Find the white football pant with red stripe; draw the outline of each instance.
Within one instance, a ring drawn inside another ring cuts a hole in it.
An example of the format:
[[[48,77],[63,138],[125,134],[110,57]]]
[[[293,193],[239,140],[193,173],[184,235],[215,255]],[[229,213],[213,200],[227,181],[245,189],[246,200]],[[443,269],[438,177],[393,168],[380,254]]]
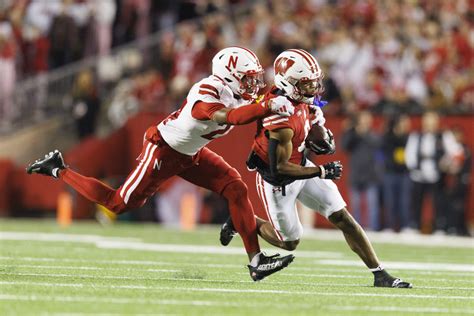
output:
[[[327,218],[332,214],[347,206],[339,191],[336,184],[331,180],[316,178],[297,180],[285,186],[285,195],[283,195],[283,188],[279,186],[275,186],[267,182],[257,173],[256,180],[257,191],[270,222],[274,228],[278,237],[282,241],[291,241],[298,240],[302,237],[303,231],[303,227],[299,219],[296,207],[296,200],[299,200],[302,204]],[[312,162],[308,160],[305,166],[310,168],[315,166]]]

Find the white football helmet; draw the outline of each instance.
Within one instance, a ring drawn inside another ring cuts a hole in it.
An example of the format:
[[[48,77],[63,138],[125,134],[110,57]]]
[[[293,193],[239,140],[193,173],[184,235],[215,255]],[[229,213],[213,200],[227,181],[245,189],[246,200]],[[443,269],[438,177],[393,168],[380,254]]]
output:
[[[263,68],[260,63],[258,57],[250,50],[243,47],[232,46],[221,50],[216,54],[212,60],[212,74],[218,77],[226,83],[232,89],[233,93],[247,100],[251,100],[257,98],[259,89],[265,86],[263,79]]]
[[[289,98],[299,102],[310,104],[312,104],[315,97],[323,93],[324,89],[322,82],[323,77],[324,77],[321,69],[316,59],[309,53],[302,49],[289,49],[279,54],[274,63],[274,67],[275,77],[274,81],[277,88],[284,91]]]

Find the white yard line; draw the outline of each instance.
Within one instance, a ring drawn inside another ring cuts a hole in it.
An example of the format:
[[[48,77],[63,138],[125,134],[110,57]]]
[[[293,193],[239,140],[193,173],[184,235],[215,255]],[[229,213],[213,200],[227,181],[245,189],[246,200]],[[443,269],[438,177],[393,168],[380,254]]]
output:
[[[193,282],[197,281],[207,283],[222,283],[233,284],[237,283],[246,284],[253,284],[254,282],[250,280],[233,280],[211,279],[186,278],[176,277],[172,278],[168,277],[145,277],[135,276],[131,277],[125,276],[97,275],[75,274],[53,273],[33,273],[11,272],[0,272],[0,275],[9,275],[43,277],[61,277],[80,278],[103,279],[130,280],[144,280],[167,281],[189,281]],[[271,280],[270,285],[295,285],[314,286],[347,287],[360,287],[367,288],[368,284],[358,283],[326,283],[317,281],[313,282],[301,282],[293,280],[291,281],[277,281]],[[417,290],[418,289],[456,290],[474,291],[474,287],[456,287],[434,286],[416,286]],[[341,276],[338,278],[349,278],[345,276]],[[368,276],[366,280],[372,281]]]
[[[439,236],[416,234],[402,234],[382,232],[367,232],[370,240],[375,243],[414,245],[414,246],[433,247],[471,248],[474,248],[474,240],[469,237],[447,236]],[[54,241],[59,242],[64,241],[87,242],[94,242],[104,240],[140,241],[140,239],[134,238],[127,238],[111,236],[76,234],[47,233],[25,232],[0,232],[0,239],[7,240],[31,240]],[[335,229],[306,229],[304,235],[303,239],[309,239],[333,241],[344,241],[344,237],[340,231]]]
[[[4,232],[0,231],[0,240],[31,241],[61,242],[95,243],[97,242],[104,241],[113,240],[119,242],[128,242],[141,241],[137,238],[130,238],[107,236],[98,235],[78,234],[49,233],[31,232]]]
[[[350,312],[357,311],[383,312],[390,312],[413,313],[435,313],[460,314],[466,314],[473,315],[474,311],[469,309],[449,308],[423,307],[415,307],[403,306],[405,307],[397,306],[331,306],[326,309],[337,311],[346,311]]]
[[[103,249],[116,249],[135,250],[146,251],[163,252],[182,253],[223,255],[240,255],[245,254],[244,248],[234,247],[210,246],[194,245],[172,244],[162,244],[138,242],[123,242],[106,240],[108,241],[100,241],[96,243],[96,247]],[[306,258],[342,258],[343,254],[339,252],[321,251],[295,251],[294,254],[299,257]],[[281,253],[288,253],[284,251]]]
[[[16,261],[37,262],[72,263],[76,264],[81,263],[106,264],[107,265],[106,269],[114,269],[109,266],[111,265],[156,266],[194,266],[236,269],[244,267],[242,264],[229,264],[193,262],[173,261],[127,260],[108,260],[94,259],[72,258],[31,257],[0,256],[0,262],[12,260]],[[358,267],[349,268],[345,265],[335,265],[324,267],[317,267],[321,264],[315,260],[313,264],[302,264],[298,262],[298,266],[292,266],[291,269],[297,271],[315,271],[353,273],[363,275],[367,275],[367,271],[363,265],[359,263]],[[464,277],[474,277],[474,274],[454,271],[430,271],[416,270],[416,275],[426,275],[435,276],[440,274],[444,275]],[[136,270],[141,268],[134,267],[130,270]],[[77,266],[67,266],[72,269]],[[0,265],[7,266],[7,264],[5,263]],[[14,266],[19,267],[15,262]],[[398,269],[390,269],[392,270],[398,271]],[[123,268],[119,268],[119,270],[124,270]],[[147,270],[151,271],[154,269],[149,269]]]
[[[204,306],[238,306],[245,305],[251,307],[255,307],[260,304],[254,303],[238,303],[214,301],[192,300],[180,300],[158,299],[145,299],[137,298],[115,297],[98,297],[76,296],[56,296],[28,295],[18,295],[0,294],[0,300],[27,301],[41,301],[64,302],[85,302],[102,303],[125,304],[137,304],[170,305],[181,305]]]
[[[386,244],[399,244],[415,246],[430,247],[469,248],[474,248],[474,241],[471,237],[448,236],[423,235],[421,234],[402,234],[386,232],[366,232],[370,240],[375,243]],[[304,233],[303,239],[323,240],[332,241],[344,241],[344,238],[342,234],[339,230],[331,229],[306,229]]]
[[[21,285],[54,287],[95,288],[124,289],[144,290],[151,291],[161,291],[165,290],[170,291],[176,291],[205,292],[228,293],[266,294],[299,295],[304,295],[337,296],[351,297],[355,296],[362,297],[380,297],[399,298],[422,299],[453,300],[472,300],[474,296],[458,296],[436,295],[432,295],[412,294],[411,290],[402,290],[398,293],[406,291],[409,294],[386,293],[353,293],[335,292],[299,291],[278,290],[262,289],[239,289],[217,288],[205,288],[183,287],[148,286],[142,285],[104,285],[77,283],[58,283],[40,282],[18,281],[0,281],[0,284],[9,285]]]
[[[474,272],[474,264],[438,263],[408,262],[384,261],[383,264],[386,268],[390,269],[407,270],[430,270],[447,271],[470,272]],[[322,260],[316,260],[315,263],[320,265],[339,266],[364,266],[363,262],[359,260],[344,260],[324,259]]]
[[[100,276],[96,275],[76,274],[52,273],[30,273],[4,272],[0,272],[0,275],[10,275],[25,276],[44,277],[53,278],[51,277],[72,278],[80,278],[101,279],[124,280],[165,280],[168,278],[147,277],[141,277],[137,276],[132,277],[126,276]],[[169,278],[171,280],[180,280],[182,279],[176,278]],[[194,279],[195,281],[199,279]]]
[[[69,242],[90,243],[101,249],[118,249],[178,253],[206,254],[229,255],[244,255],[245,251],[243,247],[229,247],[215,246],[195,245],[173,244],[147,243],[141,241],[135,238],[124,238],[93,235],[55,234],[57,233],[37,233],[11,232],[0,232],[0,240],[27,241],[62,242]],[[296,251],[295,255],[304,258],[342,258],[343,254],[339,252],[323,251]]]
[[[0,267],[28,268],[37,269],[44,269],[67,270],[91,270],[114,271],[120,271],[124,272],[131,271],[135,271],[160,272],[179,272],[183,270],[171,269],[143,269],[121,268],[101,267],[79,266],[63,266],[41,265],[10,265],[0,264]]]

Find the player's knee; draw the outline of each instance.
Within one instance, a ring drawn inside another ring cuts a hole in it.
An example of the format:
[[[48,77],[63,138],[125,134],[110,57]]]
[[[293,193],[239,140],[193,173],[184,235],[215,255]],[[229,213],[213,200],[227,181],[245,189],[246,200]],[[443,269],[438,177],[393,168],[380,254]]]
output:
[[[329,216],[329,220],[336,226],[344,231],[356,231],[359,225],[347,210],[347,209],[344,208],[334,213]]]
[[[134,203],[131,201],[132,203],[125,203],[125,202],[120,195],[118,191],[114,191],[113,193],[109,195],[104,205],[105,207],[114,213],[118,215],[119,214],[126,212],[128,209],[133,207],[133,205],[129,205]]]
[[[227,186],[224,190],[223,192],[223,196],[229,200],[238,200],[246,198],[248,194],[248,188],[246,184],[241,180],[237,180],[239,181],[234,181],[228,185]]]
[[[298,238],[297,240],[289,241],[284,241],[283,244],[283,248],[288,251],[294,251],[297,247],[300,241]]]

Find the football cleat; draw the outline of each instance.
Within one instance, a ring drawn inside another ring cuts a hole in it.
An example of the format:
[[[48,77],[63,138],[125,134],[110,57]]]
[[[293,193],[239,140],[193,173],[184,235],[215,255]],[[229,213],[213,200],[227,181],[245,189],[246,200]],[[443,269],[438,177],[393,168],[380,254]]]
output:
[[[380,287],[399,288],[412,288],[412,284],[408,282],[406,282],[398,278],[393,277],[389,274],[387,272],[383,271],[384,272],[386,272],[376,276],[375,275],[374,283],[374,287]]]
[[[281,270],[289,265],[295,258],[292,254],[282,257],[278,254],[271,256],[267,256],[261,252],[259,255],[260,256],[259,261],[256,267],[249,265],[248,266],[251,278],[255,281],[259,281],[272,274]]]
[[[236,232],[231,219],[230,216],[225,223],[221,226],[220,237],[220,241],[223,246],[227,246],[231,241],[236,234],[238,232]]]
[[[58,178],[59,174],[59,170],[66,168],[63,157],[62,158],[62,153],[57,150],[48,154],[42,159],[37,160],[26,168],[27,173],[30,174],[34,173],[41,174],[54,177],[54,178]]]

